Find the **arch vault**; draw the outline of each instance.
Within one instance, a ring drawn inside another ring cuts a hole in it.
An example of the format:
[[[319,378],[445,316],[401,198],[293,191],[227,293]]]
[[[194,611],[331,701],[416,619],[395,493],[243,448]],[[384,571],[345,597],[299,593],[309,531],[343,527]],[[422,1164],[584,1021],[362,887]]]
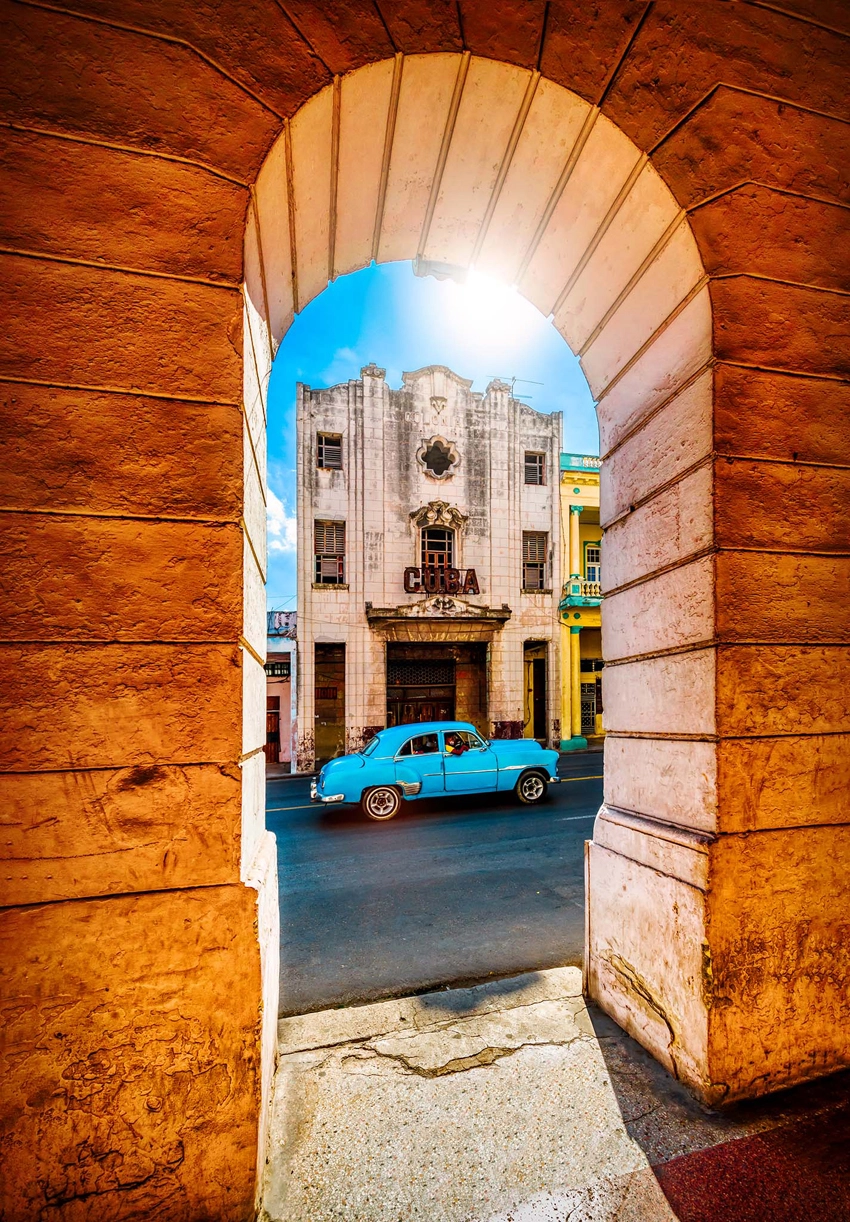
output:
[[[846,657],[850,567],[846,331],[846,180],[836,171],[847,145],[844,10],[813,18],[812,6],[616,1],[593,9],[557,3],[303,3],[177,6],[83,1],[71,13],[13,2],[3,26],[17,62],[5,99],[3,282],[12,343],[4,359],[6,570],[14,584],[2,639],[8,700],[1,764],[11,808],[1,927],[9,1028],[4,1080],[17,1108],[6,1148],[8,1216],[245,1218],[254,1198],[275,1039],[278,940],[274,844],[263,825],[265,599],[265,391],[275,350],[292,319],[331,279],[379,259],[471,266],[516,284],[578,352],[599,408],[605,560],[606,782],[588,856],[587,991],[676,1075],[710,1102],[751,1097],[846,1065],[848,683]]]

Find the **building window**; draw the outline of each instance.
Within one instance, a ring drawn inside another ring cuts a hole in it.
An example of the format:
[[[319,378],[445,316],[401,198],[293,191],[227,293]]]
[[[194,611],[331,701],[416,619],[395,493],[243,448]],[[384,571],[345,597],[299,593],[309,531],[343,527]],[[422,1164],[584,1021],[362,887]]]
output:
[[[524,481],[526,485],[543,485],[545,482],[545,468],[544,461],[545,457],[543,453],[525,452],[524,467]]]
[[[594,545],[587,545],[585,551],[585,579],[590,582],[599,583],[601,580],[601,547]]]
[[[342,469],[342,438],[341,434],[323,433],[319,432],[317,438],[317,467],[324,469]]]
[[[314,521],[315,583],[320,584],[339,585],[345,582],[345,523],[337,521]]]
[[[264,667],[266,675],[270,677],[291,678],[291,667],[290,658],[279,660],[267,662]]]
[[[522,583],[524,589],[535,590],[542,590],[546,588],[547,533],[543,532],[523,532],[522,546],[523,552],[523,572]]]
[[[446,568],[454,568],[454,531],[449,529],[433,528],[426,528],[421,531],[421,563],[423,568],[439,567]]]
[[[434,439],[422,454],[421,460],[428,471],[438,477],[444,476],[450,469],[454,461],[449,445],[439,439]]]

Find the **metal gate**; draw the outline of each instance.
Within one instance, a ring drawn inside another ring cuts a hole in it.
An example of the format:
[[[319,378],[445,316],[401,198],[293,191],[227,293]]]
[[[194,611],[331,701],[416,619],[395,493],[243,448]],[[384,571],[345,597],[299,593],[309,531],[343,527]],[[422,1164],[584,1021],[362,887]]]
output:
[[[596,718],[596,683],[581,683],[581,732],[583,736],[595,734]]]

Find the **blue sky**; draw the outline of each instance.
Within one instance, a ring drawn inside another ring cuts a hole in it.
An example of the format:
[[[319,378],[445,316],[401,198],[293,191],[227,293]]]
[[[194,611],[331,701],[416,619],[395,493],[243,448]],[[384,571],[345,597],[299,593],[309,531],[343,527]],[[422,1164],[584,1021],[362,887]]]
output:
[[[564,449],[577,453],[598,454],[598,429],[592,397],[578,362],[550,322],[512,289],[474,274],[465,285],[414,276],[410,262],[371,266],[334,282],[296,317],[276,356],[269,386],[269,568],[267,602],[269,609],[294,609],[296,589],[295,544],[295,385],[300,381],[314,387],[327,387],[359,377],[361,367],[372,361],[386,369],[389,386],[399,388],[402,374],[432,364],[447,365],[462,377],[474,379],[474,390],[484,391],[492,377],[517,378],[516,390],[539,412],[564,411]]]

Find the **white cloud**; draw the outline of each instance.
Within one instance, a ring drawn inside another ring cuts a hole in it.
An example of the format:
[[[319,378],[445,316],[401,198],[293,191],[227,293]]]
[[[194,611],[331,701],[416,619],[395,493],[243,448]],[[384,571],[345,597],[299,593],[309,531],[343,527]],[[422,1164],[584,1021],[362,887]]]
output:
[[[268,491],[267,514],[267,527],[270,552],[295,553],[297,544],[296,516],[287,514],[286,508],[280,497],[269,486]]]
[[[366,363],[361,360],[356,351],[349,347],[342,347],[335,351],[330,362],[319,376],[319,384],[328,386],[337,384],[359,376],[360,368]]]

